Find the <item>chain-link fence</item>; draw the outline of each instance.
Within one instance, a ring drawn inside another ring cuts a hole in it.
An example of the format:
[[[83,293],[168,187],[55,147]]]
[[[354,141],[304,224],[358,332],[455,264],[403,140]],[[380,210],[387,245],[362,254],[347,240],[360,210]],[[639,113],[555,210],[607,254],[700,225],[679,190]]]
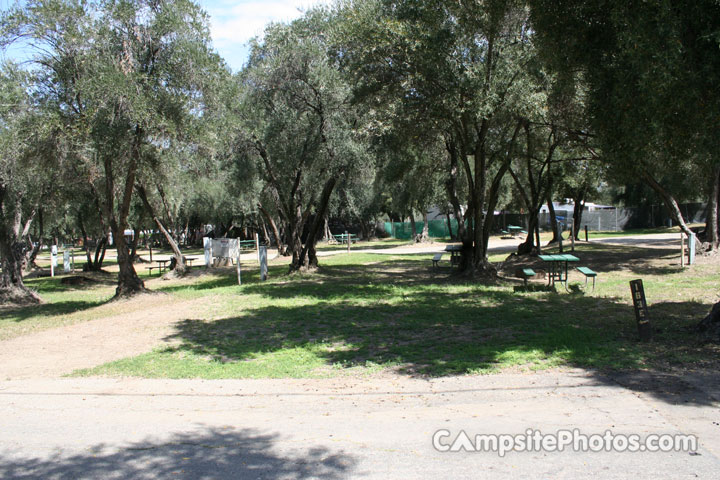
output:
[[[672,219],[666,208],[662,204],[642,207],[626,208],[613,208],[597,209],[582,212],[581,225],[591,231],[620,231],[630,229],[663,227],[672,226]],[[527,229],[528,223],[527,215],[521,214],[501,213],[495,215],[494,222],[495,233],[505,230],[511,225],[521,226]],[[410,239],[412,235],[412,224],[408,222],[384,222],[379,226],[390,236],[397,239]],[[705,221],[706,204],[696,203],[680,204],[680,208],[686,221],[692,223],[700,223]],[[433,238],[446,238],[451,236],[447,220],[435,219],[428,222],[429,236]],[[567,230],[573,221],[573,209],[556,209],[556,216],[563,229]],[[539,225],[541,230],[546,231],[551,229],[550,213],[542,211],[539,215]],[[453,234],[457,234],[457,221],[452,217],[449,224]],[[417,235],[421,233],[424,225],[423,221],[415,221]]]

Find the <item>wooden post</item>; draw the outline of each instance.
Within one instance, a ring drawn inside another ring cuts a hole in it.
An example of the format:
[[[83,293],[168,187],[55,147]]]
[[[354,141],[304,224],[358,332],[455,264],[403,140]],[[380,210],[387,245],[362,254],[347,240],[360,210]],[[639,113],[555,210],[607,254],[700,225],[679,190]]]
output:
[[[258,263],[260,263],[260,258],[259,239],[259,235],[256,231],[255,236],[256,249],[257,253]]]
[[[571,246],[571,250],[574,254],[575,244],[575,240],[574,223],[570,226]]]
[[[588,242],[589,242],[588,229],[587,225],[584,226],[585,236],[585,241]]]
[[[74,273],[74,250],[71,250],[71,262],[72,270]]]
[[[151,238],[149,244],[148,242],[149,250],[149,259],[152,264],[152,240]]]
[[[350,242],[350,237],[347,230],[346,229],[345,234],[347,241],[347,252],[349,255],[350,251],[350,247],[351,249]]]
[[[685,252],[684,239],[684,233],[680,233],[681,244],[681,248],[680,257],[681,267],[684,267]]]
[[[638,279],[630,282],[633,303],[637,321],[640,340],[643,341],[648,341],[652,339],[652,332],[649,315],[642,280]]]

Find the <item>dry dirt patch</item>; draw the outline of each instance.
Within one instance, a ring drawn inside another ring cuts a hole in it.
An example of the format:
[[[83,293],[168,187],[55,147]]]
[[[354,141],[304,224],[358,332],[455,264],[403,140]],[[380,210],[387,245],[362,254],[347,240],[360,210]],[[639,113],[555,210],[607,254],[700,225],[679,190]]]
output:
[[[111,361],[144,353],[159,345],[170,342],[166,339],[173,331],[173,325],[182,320],[191,317],[197,309],[202,309],[202,305],[207,299],[180,301],[171,296],[150,294],[113,303],[114,310],[120,313],[77,324],[60,327],[0,342],[0,379],[14,379],[40,377],[57,377],[81,368],[87,368]]]

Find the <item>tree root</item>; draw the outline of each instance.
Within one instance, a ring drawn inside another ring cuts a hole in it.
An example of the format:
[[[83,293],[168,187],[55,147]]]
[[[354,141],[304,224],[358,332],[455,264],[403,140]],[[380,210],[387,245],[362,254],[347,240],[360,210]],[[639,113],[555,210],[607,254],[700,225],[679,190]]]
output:
[[[27,288],[9,287],[0,288],[0,305],[14,305],[19,306],[34,305],[38,305],[43,303],[42,299],[33,291]]]
[[[704,333],[717,338],[720,339],[720,302],[717,302],[712,308],[709,314],[702,320],[697,324],[696,328],[699,332]]]

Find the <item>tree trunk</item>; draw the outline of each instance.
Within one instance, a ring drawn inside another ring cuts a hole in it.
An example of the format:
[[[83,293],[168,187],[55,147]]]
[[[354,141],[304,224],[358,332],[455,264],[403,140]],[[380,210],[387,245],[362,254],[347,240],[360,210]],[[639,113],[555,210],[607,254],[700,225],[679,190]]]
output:
[[[411,224],[411,233],[412,241],[416,241],[418,240],[417,235],[417,229],[415,223],[414,213],[413,212],[411,208],[409,215],[409,219]]]
[[[0,273],[0,303],[38,304],[42,302],[39,296],[24,285],[22,276],[25,259],[23,253],[24,245],[20,242],[12,241],[4,231],[0,236],[0,254],[2,258],[2,273]]]
[[[36,261],[37,256],[42,246],[44,232],[43,231],[44,225],[43,214],[43,210],[40,206],[38,209],[38,233],[36,245],[34,245],[28,234],[29,244],[29,251],[26,257],[25,270],[29,272],[33,268],[37,268]]]
[[[360,227],[360,231],[361,237],[362,239],[367,241],[369,236],[367,226],[364,221],[360,220],[359,223]]]
[[[458,156],[457,149],[451,140],[446,140],[446,147],[449,157],[449,172],[448,179],[445,184],[449,200],[453,209],[453,214],[458,223],[458,228],[456,236],[457,241],[465,238],[466,234],[462,210],[460,204],[457,186],[457,178],[459,169],[458,162]]]
[[[130,255],[134,262],[137,257],[137,245],[138,247],[140,229],[136,226],[133,230],[133,239],[130,246],[131,251]]]
[[[584,210],[585,202],[585,198],[584,193],[582,195],[578,195],[573,197],[574,206],[573,209],[573,231],[576,240],[580,240],[580,231],[582,227],[582,219]]]
[[[697,326],[698,330],[702,332],[709,332],[720,338],[720,302],[717,302],[712,308],[710,312]]]
[[[320,197],[315,215],[307,236],[305,244],[301,250],[297,260],[291,263],[290,268],[291,272],[309,268],[312,269],[317,268],[318,262],[316,251],[316,246],[328,207],[330,198],[337,181],[337,177],[333,177],[326,182],[324,186]]]
[[[185,246],[186,248],[189,244],[189,220],[187,220],[185,226],[183,234],[183,243]]]
[[[264,244],[268,246],[268,248],[271,244],[271,242],[266,225],[262,218],[263,217],[259,217],[262,231]]]
[[[553,233],[552,238],[547,245],[559,242],[558,233],[558,223],[555,209],[551,198],[549,197],[547,200],[547,204],[549,211],[551,229]]]
[[[269,224],[273,233],[278,250],[278,254],[282,256],[286,255],[286,249],[283,243],[282,238],[276,223],[272,217],[266,209],[260,204],[258,204],[258,208],[265,218]]]
[[[687,225],[685,221],[675,198],[650,175],[646,170],[641,173],[641,178],[660,195],[668,210],[673,218],[679,225],[682,232],[689,236],[693,233]]]
[[[124,235],[127,224],[135,181],[140,158],[140,150],[144,133],[140,126],[136,126],[135,135],[125,176],[121,199],[116,213],[114,203],[116,193],[114,181],[112,156],[107,155],[105,159],[105,191],[106,209],[117,250],[117,258],[119,267],[118,282],[115,297],[125,297],[146,291],[144,283],[138,276],[134,268],[133,263]]]
[[[323,239],[323,240],[327,242],[328,241],[332,238],[332,236],[329,225],[329,220],[327,214],[324,218]]]
[[[446,212],[446,217],[449,235],[451,241],[457,240],[453,233],[450,215],[449,216],[449,212]]]
[[[705,239],[713,250],[720,248],[720,205],[720,165],[717,165],[713,170],[711,194],[708,203],[709,211],[706,226],[706,232]]]
[[[138,293],[146,291],[143,281],[138,276],[134,268],[133,260],[130,256],[129,249],[124,234],[124,230],[116,227],[113,230],[113,236],[115,240],[115,244],[117,251],[117,258],[119,267],[118,284],[115,295],[117,297],[124,297],[131,296]]]
[[[174,264],[171,270],[175,276],[179,277],[185,275],[188,270],[185,260],[176,241],[164,226],[163,224],[155,212],[147,197],[146,191],[141,184],[136,185],[136,189],[147,211],[169,244],[174,254]]]
[[[419,242],[424,243],[428,242],[429,240],[429,225],[428,216],[426,212],[427,211],[424,211],[423,216],[423,226],[421,234],[418,240]]]
[[[95,255],[95,259],[92,271],[101,271],[107,247],[109,242],[107,233],[98,241],[98,243],[96,246]]]
[[[489,214],[486,215],[484,229],[483,242],[485,251],[487,251],[490,233],[494,228],[494,213],[496,206],[497,208],[502,181],[510,166],[510,152],[508,152],[508,156],[496,173],[488,193],[488,199],[487,210]]]
[[[290,271],[305,269],[309,267],[306,256],[302,254],[303,248],[302,235],[305,225],[305,219],[303,214],[301,205],[297,204],[295,210],[295,214],[290,217],[288,224],[289,233],[288,250],[292,257],[290,268]]]
[[[13,210],[6,202],[6,190],[0,185],[0,253],[2,268],[0,275],[0,303],[27,304],[37,304],[42,302],[39,296],[25,286],[23,280],[23,273],[25,258],[24,252],[25,246],[22,242],[23,233],[29,230],[32,217],[25,223],[25,228],[21,230],[22,226],[22,198],[18,197],[14,198],[14,213],[11,218],[7,218],[10,214],[3,211]]]
[[[533,211],[529,212],[528,221],[528,234],[525,241],[518,246],[518,255],[523,255],[537,253],[536,242],[539,246],[539,223],[538,219],[539,209],[537,206]]]

